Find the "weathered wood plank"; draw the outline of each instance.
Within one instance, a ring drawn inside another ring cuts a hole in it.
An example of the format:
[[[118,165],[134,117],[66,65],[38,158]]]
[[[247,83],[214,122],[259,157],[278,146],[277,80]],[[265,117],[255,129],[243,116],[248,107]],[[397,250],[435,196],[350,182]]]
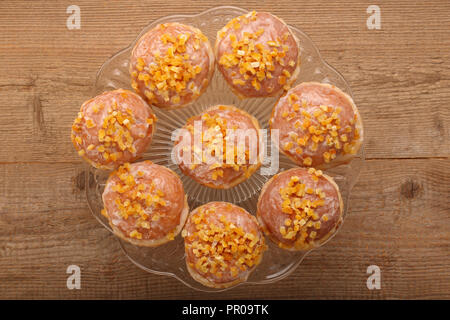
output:
[[[0,199],[6,199],[0,208],[0,297],[5,298],[196,298],[443,298],[450,298],[449,244],[449,218],[450,160],[368,160],[351,196],[351,211],[338,235],[324,247],[311,253],[293,275],[282,281],[266,286],[243,286],[228,292],[213,295],[200,293],[187,288],[176,280],[148,274],[136,267],[125,258],[113,236],[93,219],[87,208],[81,176],[82,167],[70,164],[4,164],[0,166],[1,176],[8,183],[0,189]],[[66,277],[65,270],[69,264],[78,264],[82,270],[82,290],[66,290],[65,285]],[[380,266],[382,273],[382,291],[369,291],[366,287],[366,267],[372,264]]]
[[[317,44],[325,59],[338,69],[350,82],[365,122],[367,158],[382,158],[448,157],[450,153],[450,110],[447,106],[450,101],[450,66],[449,62],[450,34],[449,4],[443,0],[430,3],[395,2],[383,5],[383,29],[378,31],[368,31],[365,26],[365,2],[347,0],[347,3],[330,3],[325,6],[316,2],[306,4],[301,6],[301,18],[290,10],[292,2],[282,1],[276,7],[272,1],[248,2],[248,7],[270,10],[284,18],[289,23],[304,29]],[[80,104],[89,97],[97,69],[108,57],[131,42],[143,26],[154,19],[172,13],[195,13],[212,6],[209,1],[193,1],[187,6],[176,1],[160,3],[151,2],[151,7],[159,10],[148,10],[150,2],[128,7],[119,2],[101,4],[79,1],[83,16],[81,30],[70,31],[65,28],[66,9],[62,3],[49,6],[40,0],[32,3],[7,4],[0,15],[0,25],[4,41],[0,42],[0,73],[9,76],[0,78],[0,104],[6,116],[0,118],[1,154],[0,161],[77,161],[77,156],[70,145],[68,131]]]
[[[0,138],[0,293],[1,298],[321,298],[450,298],[449,246],[450,197],[450,3],[444,0],[422,1],[384,1],[379,4],[382,14],[382,29],[374,31],[366,28],[366,9],[369,3],[359,0],[302,2],[285,0],[246,1],[245,8],[270,11],[309,34],[327,61],[343,74],[349,82],[364,120],[366,136],[366,164],[352,195],[351,211],[338,235],[324,247],[311,253],[293,275],[282,281],[266,286],[243,286],[224,293],[211,295],[190,290],[174,279],[148,274],[131,264],[123,254],[113,236],[95,221],[87,209],[83,187],[83,165],[71,146],[69,135],[71,123],[83,101],[89,98],[97,70],[107,58],[130,43],[145,25],[156,19],[171,14],[194,14],[220,4],[243,6],[242,1],[180,0],[139,1],[131,5],[125,1],[76,1],[82,11],[82,29],[70,31],[65,27],[67,2],[48,3],[39,1],[3,1],[0,13]],[[366,267],[372,264],[380,265],[382,272],[382,291],[369,291],[366,287]],[[67,290],[65,270],[70,263],[82,267],[82,290]]]

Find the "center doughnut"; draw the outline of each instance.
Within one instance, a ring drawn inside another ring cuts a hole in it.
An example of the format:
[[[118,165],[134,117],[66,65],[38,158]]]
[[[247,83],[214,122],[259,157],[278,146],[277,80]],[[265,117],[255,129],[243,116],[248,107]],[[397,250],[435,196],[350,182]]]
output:
[[[174,154],[177,162],[182,172],[202,185],[218,189],[228,189],[244,181],[252,175],[261,166],[259,122],[248,113],[233,106],[218,105],[211,108],[199,115],[190,118],[180,132],[174,146]]]

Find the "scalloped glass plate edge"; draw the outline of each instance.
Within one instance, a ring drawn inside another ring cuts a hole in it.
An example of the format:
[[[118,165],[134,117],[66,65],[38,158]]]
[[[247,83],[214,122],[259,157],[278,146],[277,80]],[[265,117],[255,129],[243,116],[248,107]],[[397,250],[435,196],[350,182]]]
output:
[[[168,271],[157,270],[156,265],[152,265],[153,269],[138,260],[144,255],[145,250],[157,250],[156,248],[144,249],[133,246],[124,241],[117,238],[124,253],[135,265],[150,273],[174,277],[187,286],[200,291],[224,291],[245,284],[265,284],[278,281],[290,275],[301,263],[308,253],[315,249],[304,252],[295,252],[285,251],[274,247],[270,240],[266,239],[271,251],[280,251],[282,256],[289,252],[291,262],[282,269],[262,279],[258,279],[258,267],[254,270],[247,281],[227,289],[216,289],[205,287],[193,280],[187,272],[184,265],[184,259],[177,259],[178,263],[174,270]],[[117,61],[120,68],[127,69],[129,52],[139,38],[148,30],[160,23],[174,21],[194,20],[203,17],[203,24],[210,20],[214,22],[214,17],[218,15],[234,17],[248,12],[247,10],[230,6],[222,6],[209,9],[196,15],[179,15],[169,16],[158,19],[146,26],[129,46],[119,51],[108,59],[101,67],[97,74],[93,92],[93,96],[101,92],[119,87],[129,88],[129,78],[122,81],[120,70],[113,68],[112,77],[106,77],[111,70],[107,69]],[[331,66],[323,60],[319,51],[309,37],[298,28],[289,26],[299,40],[302,62],[301,71],[297,83],[305,81],[317,81],[334,84],[352,96],[351,89],[341,74]],[[351,190],[357,181],[361,169],[361,165],[365,158],[363,145],[357,157],[348,165],[340,166],[328,173],[344,179],[344,181],[336,181],[341,189],[344,202],[344,221],[348,212]],[[98,204],[98,197],[102,183],[108,173],[87,166],[85,178],[86,186],[86,195],[91,212],[98,221],[107,229],[112,232],[106,218],[99,214],[101,208]],[[172,253],[180,249],[181,241],[179,236],[172,243]],[[287,160],[287,165],[281,169],[295,166],[280,154],[280,163]],[[171,248],[171,243],[159,247],[164,251],[167,247]],[[220,82],[220,76],[216,70],[214,78]],[[333,238],[340,228],[325,242],[322,246]],[[237,204],[252,200],[250,196]],[[174,171],[178,171],[176,167],[167,163]],[[267,263],[267,253],[261,264]],[[207,34],[212,43],[215,37]],[[237,98],[230,91],[225,94],[233,95],[231,98]],[[160,109],[154,108],[155,113],[160,113]],[[138,256],[133,256],[133,251],[137,251]],[[246,104],[240,100],[235,104]],[[205,27],[198,26],[205,32]],[[193,104],[200,105],[207,101]],[[102,84],[105,79],[110,82]],[[219,24],[225,25],[222,19]],[[186,176],[183,182],[186,187]],[[209,28],[208,33],[213,32]],[[200,24],[189,22],[194,25]],[[203,95],[207,94],[210,88]],[[189,181],[189,186],[193,185]]]

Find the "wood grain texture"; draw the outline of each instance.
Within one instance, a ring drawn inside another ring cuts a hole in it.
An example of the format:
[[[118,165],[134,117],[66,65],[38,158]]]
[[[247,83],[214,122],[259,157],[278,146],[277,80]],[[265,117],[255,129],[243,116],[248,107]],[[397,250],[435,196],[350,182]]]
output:
[[[277,299],[356,298],[392,299],[403,298],[450,298],[450,116],[450,3],[446,1],[381,1],[382,30],[367,30],[366,23],[368,2],[360,0],[328,1],[245,1],[245,8],[270,11],[306,32],[316,44],[326,60],[344,75],[351,87],[365,124],[367,162],[352,195],[350,212],[340,232],[325,246],[311,253],[291,276],[279,282],[265,286],[245,285],[223,293],[206,294],[191,290],[174,279],[149,274],[135,267],[123,254],[116,240],[90,215],[84,196],[83,165],[70,143],[70,126],[82,102],[89,98],[97,70],[107,58],[133,41],[142,28],[155,19],[171,14],[193,14],[218,5],[242,5],[242,1],[180,0],[137,1],[132,5],[127,1],[59,1],[50,4],[46,1],[4,0],[0,12],[0,137],[0,280],[0,298],[68,298],[119,298],[168,299],[199,298],[273,298]],[[66,267],[75,263],[82,268],[82,290],[66,289]],[[382,273],[382,289],[371,291],[366,288],[366,267],[372,264],[380,266]],[[81,30],[67,30],[66,7],[75,3],[81,7]]]

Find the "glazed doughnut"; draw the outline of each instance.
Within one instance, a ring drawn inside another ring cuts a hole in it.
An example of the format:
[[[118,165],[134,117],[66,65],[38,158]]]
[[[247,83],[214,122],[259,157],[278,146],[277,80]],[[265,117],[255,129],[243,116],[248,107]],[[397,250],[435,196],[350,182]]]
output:
[[[266,247],[264,238],[259,228],[256,218],[242,208],[230,203],[222,202],[211,202],[197,208],[190,214],[182,235],[185,241],[186,263],[188,271],[195,280],[206,286],[216,288],[226,288],[237,284],[246,281],[251,272],[260,262]]]
[[[161,108],[172,109],[183,107],[197,99],[206,89],[213,75],[215,62],[213,50],[208,39],[199,29],[178,23],[168,23],[159,25],[145,33],[137,42],[132,51],[130,62],[130,70],[132,81],[132,87],[149,103]]]
[[[157,246],[172,240],[181,230],[186,220],[189,210],[182,183],[177,174],[165,167],[155,164],[150,161],[144,161],[131,164],[127,163],[111,173],[107,181],[102,197],[104,208],[102,212],[108,219],[115,235],[135,245],[151,247]]]
[[[328,84],[313,82],[304,82],[289,90],[278,102],[274,107],[269,124],[271,130],[279,129],[279,150],[286,155],[299,166],[310,166],[322,169],[330,168],[351,161],[362,145],[363,137],[363,127],[361,117],[358,110],[351,97],[336,87]]]
[[[322,244],[334,233],[342,222],[343,202],[338,187],[332,178],[313,168],[293,168],[273,176],[264,186],[259,197],[257,207],[257,218],[264,231],[275,244],[284,249],[295,250],[309,250]]]
[[[215,45],[215,52],[218,68],[235,94],[242,98],[249,97],[263,97],[276,95],[283,89],[287,90],[293,81],[295,81],[299,73],[300,63],[300,55],[297,40],[288,27],[282,20],[267,12],[253,12],[249,13],[231,20],[217,34]]]
[[[151,142],[155,127],[156,117],[151,109],[141,97],[131,91],[120,89],[105,92],[83,103],[72,127],[71,139],[74,146],[80,156],[95,167],[108,170],[113,169],[124,163],[133,161],[141,157]]]
[[[246,112],[233,106],[218,105],[211,108],[199,115],[190,118],[177,138],[174,147],[176,161],[183,173],[203,185],[218,189],[228,189],[242,182],[252,175],[261,165],[259,124],[257,120]],[[196,124],[202,124],[198,128],[199,144],[196,144],[195,133]]]

